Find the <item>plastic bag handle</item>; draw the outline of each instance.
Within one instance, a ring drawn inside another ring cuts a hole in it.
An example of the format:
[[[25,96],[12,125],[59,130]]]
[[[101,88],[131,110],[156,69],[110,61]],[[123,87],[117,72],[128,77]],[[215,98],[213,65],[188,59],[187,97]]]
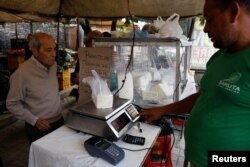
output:
[[[163,21],[162,17],[160,16],[158,16],[156,20],[159,21]]]
[[[178,21],[180,17],[180,15],[176,13],[172,14],[166,21]]]

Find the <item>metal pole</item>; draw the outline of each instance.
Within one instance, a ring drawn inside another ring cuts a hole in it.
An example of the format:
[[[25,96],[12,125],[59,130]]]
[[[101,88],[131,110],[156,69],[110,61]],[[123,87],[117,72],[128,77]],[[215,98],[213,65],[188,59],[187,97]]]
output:
[[[77,29],[76,36],[77,34],[76,43],[76,48],[78,51],[78,49],[80,45],[79,42],[80,44],[79,39],[79,19],[77,17],[76,21],[77,19]]]
[[[65,23],[63,24],[64,26],[64,48],[68,47],[67,46],[67,36]]]
[[[61,15],[62,5],[64,2],[64,0],[61,0],[59,6],[59,10],[57,16],[57,60],[59,57],[59,36],[60,32],[59,34],[60,23],[60,19]]]
[[[33,34],[33,25],[31,21],[29,22],[30,28],[30,33]]]
[[[17,23],[15,23],[15,30],[16,42],[18,38],[18,33],[17,30],[18,32],[17,27]]]

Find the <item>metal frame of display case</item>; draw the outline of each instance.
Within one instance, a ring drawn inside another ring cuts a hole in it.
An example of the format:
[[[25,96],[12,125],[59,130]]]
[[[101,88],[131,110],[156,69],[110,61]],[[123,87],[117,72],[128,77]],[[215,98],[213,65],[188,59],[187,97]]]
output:
[[[175,85],[175,89],[178,89],[178,91],[174,91],[175,94],[173,94],[174,101],[178,101],[180,98],[180,92],[184,89],[187,82],[187,70],[189,66],[190,57],[191,49],[191,43],[189,42],[183,42],[179,39],[175,38],[135,38],[134,45],[135,46],[162,46],[175,47],[176,49],[176,69]],[[94,38],[93,41],[93,45],[94,47],[107,46],[113,47],[114,46],[131,46],[132,48],[133,43],[133,39],[131,38]],[[180,68],[180,64],[183,60],[184,73],[183,76],[183,80],[181,81],[179,80],[181,73]],[[181,48],[185,46],[185,49],[183,57],[181,57]],[[180,88],[180,83],[182,82],[182,88]]]

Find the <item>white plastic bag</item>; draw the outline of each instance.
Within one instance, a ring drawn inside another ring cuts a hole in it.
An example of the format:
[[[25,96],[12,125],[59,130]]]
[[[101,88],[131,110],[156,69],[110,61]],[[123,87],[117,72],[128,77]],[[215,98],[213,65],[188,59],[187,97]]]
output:
[[[180,25],[179,26],[179,21],[180,15],[176,13],[175,13],[171,15],[162,25],[159,29],[159,33],[161,37],[175,37],[181,39],[185,39],[186,41],[187,37],[183,35],[183,31]]]
[[[83,78],[82,82],[85,83],[89,84],[91,88],[92,92],[92,99],[95,104],[96,108],[111,108],[113,105],[113,95],[110,90],[108,86],[106,81],[100,78],[96,71],[95,70],[91,70],[93,77],[89,77]]]

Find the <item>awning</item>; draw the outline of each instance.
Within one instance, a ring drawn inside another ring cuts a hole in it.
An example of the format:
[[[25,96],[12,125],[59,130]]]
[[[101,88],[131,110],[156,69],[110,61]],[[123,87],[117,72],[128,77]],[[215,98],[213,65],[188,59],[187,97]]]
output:
[[[8,12],[17,15],[23,16],[23,19],[40,20],[41,18],[52,19],[58,18],[58,16],[63,17],[80,17],[87,18],[110,19],[128,17],[130,16],[129,10],[133,16],[147,18],[156,18],[157,16],[168,17],[174,13],[178,13],[182,17],[189,17],[196,16],[202,14],[204,0],[1,0],[0,5],[0,11]],[[0,14],[0,23],[4,16]],[[32,19],[31,15],[37,15]]]

